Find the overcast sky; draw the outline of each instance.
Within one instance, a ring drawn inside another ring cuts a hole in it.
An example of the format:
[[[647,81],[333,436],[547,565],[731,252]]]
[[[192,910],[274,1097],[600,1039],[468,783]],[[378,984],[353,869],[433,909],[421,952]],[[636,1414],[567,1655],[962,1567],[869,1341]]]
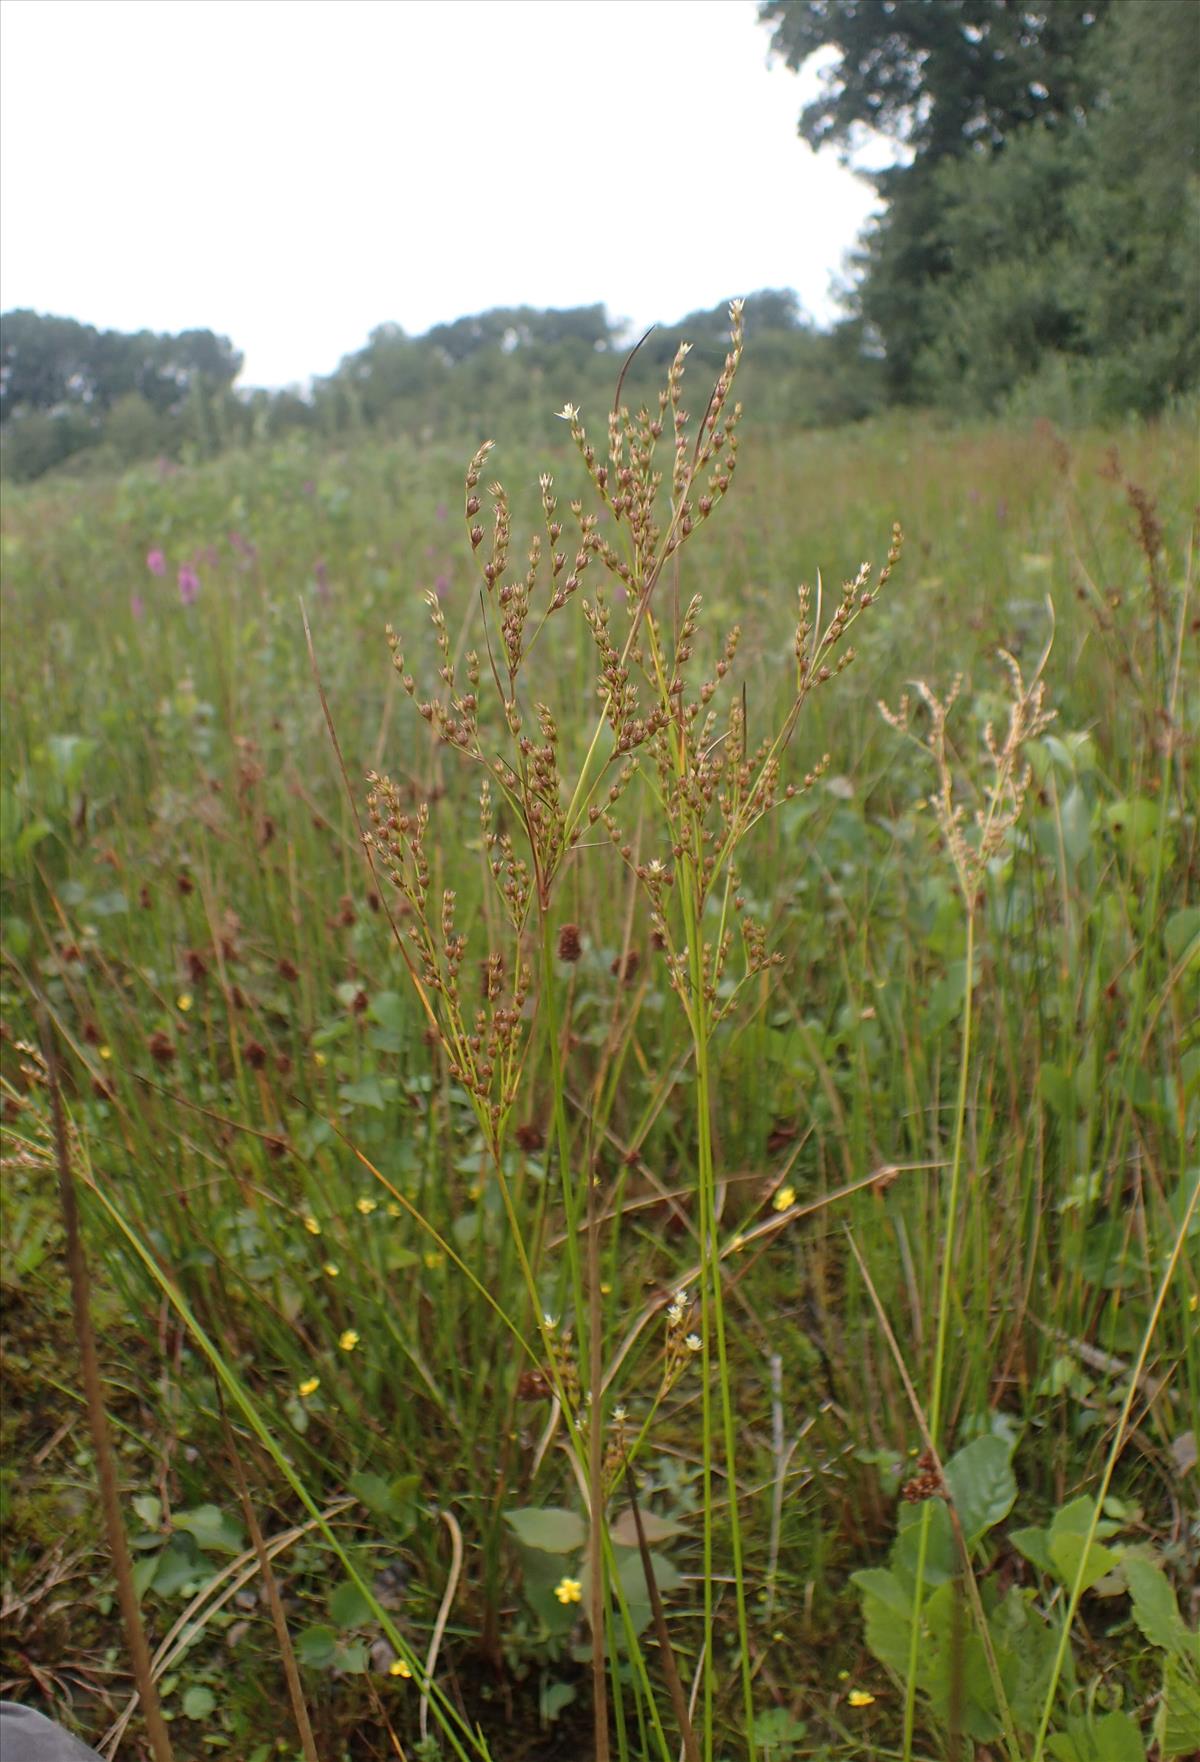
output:
[[[768,66],[769,37],[751,0],[2,0],[0,21],[0,309],[33,308],[120,330],[206,327],[229,336],[246,355],[242,383],[279,386],[329,372],[384,320],[417,334],[437,322],[500,305],[571,306],[603,299],[612,315],[639,327],[763,287],[793,287],[818,320],[834,315],[831,286],[872,204],[871,190],[826,154],[817,159],[796,137],[797,114],[817,75]]]

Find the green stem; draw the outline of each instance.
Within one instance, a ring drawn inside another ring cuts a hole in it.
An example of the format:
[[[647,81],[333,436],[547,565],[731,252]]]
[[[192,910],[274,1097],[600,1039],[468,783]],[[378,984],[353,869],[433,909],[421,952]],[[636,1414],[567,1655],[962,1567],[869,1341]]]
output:
[[[1042,1762],[1053,1707],[1066,1657],[1070,1634],[1083,1592],[1088,1562],[1117,1461],[1125,1444],[1132,1407],[1138,1393],[1161,1312],[1200,1199],[1200,1180],[1196,1181],[1178,1229],[1143,1336],[1137,1359],[1129,1374],[1128,1386],[1082,1545],[1066,1612],[1062,1623],[1041,1717],[1034,1743],[1033,1762]]]
[[[966,934],[962,1040],[952,1156],[939,1287],[935,1345],[927,1426],[935,1449],[941,1454],[940,1434],[954,1248],[957,1232],[972,1044],[975,909],[968,901]],[[921,1507],[904,1700],[902,1752],[904,1762],[911,1762],[915,1719],[918,1658],[921,1632],[921,1616],[930,1525],[930,1504],[927,1500]]]
[[[555,959],[549,913],[544,908],[540,910],[541,932],[542,992],[545,1003],[555,1133],[566,1224],[566,1245],[577,1339],[581,1366],[586,1352],[587,1322],[579,1248],[579,1207],[571,1178],[569,1141],[565,1106],[561,1035],[555,987]]]
[[[748,1762],[755,1762],[754,1703],[736,1465],[736,1439],[726,1335],[721,1268],[716,1246],[716,1184],[711,1122],[712,1092],[709,1058],[710,1016],[705,990],[700,900],[695,877],[685,859],[680,871],[688,936],[692,999],[692,1019],[697,1080],[698,1183],[700,1219],[702,1334],[701,1375],[705,1509],[704,1516],[704,1756],[710,1762],[713,1751],[714,1642],[712,1616],[713,1523],[712,1459],[711,1340],[716,1339],[728,1500]]]

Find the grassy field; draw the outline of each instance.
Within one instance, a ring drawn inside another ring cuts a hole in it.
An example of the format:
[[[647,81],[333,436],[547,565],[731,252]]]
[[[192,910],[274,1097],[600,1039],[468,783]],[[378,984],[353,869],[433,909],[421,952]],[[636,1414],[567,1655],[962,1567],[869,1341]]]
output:
[[[3,529],[4,1615],[3,1687],[99,1740],[130,1700],[64,1265],[46,1037],[56,1047],[126,1533],[175,1756],[282,1757],[659,1757],[759,1757],[1165,1758],[1200,1748],[1195,1438],[1200,1397],[1200,930],[1195,753],[1200,697],[1191,560],[1195,447],[1190,423],[1075,436],[905,421],[756,442],[751,409],[728,494],[669,557],[672,445],[660,442],[659,537],[628,548],[568,429],[548,415],[542,447],[498,450],[479,468],[480,546],[463,525],[463,457],[397,439],[331,457],[290,449],[7,495]],[[507,571],[483,587],[495,550],[493,477],[512,494]],[[610,1727],[596,1736],[592,1626],[605,1629]],[[581,532],[573,497],[630,571],[625,591]],[[385,774],[373,868],[364,865],[369,773]],[[628,1493],[653,1548],[656,1618]],[[528,534],[541,526],[543,562],[526,597]],[[607,703],[641,678],[639,703],[598,724]],[[149,1755],[136,1713],[116,1753]],[[255,1546],[270,1553],[283,1646]],[[606,413],[582,412],[603,463]],[[633,506],[649,491],[633,435]],[[879,592],[897,521],[904,554]]]

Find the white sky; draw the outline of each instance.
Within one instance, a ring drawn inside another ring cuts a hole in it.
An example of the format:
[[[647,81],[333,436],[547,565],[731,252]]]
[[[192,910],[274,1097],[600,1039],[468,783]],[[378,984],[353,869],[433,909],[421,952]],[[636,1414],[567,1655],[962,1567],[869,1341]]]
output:
[[[416,335],[435,323],[500,305],[571,306],[604,300],[611,315],[641,326],[767,286],[795,288],[813,317],[834,316],[830,287],[872,204],[872,192],[828,154],[817,158],[796,137],[796,117],[817,76],[768,67],[769,36],[751,0],[4,0],[0,10],[0,310],[27,307],[118,330],[212,328],[245,352],[244,384],[281,385],[329,372],[386,320]]]

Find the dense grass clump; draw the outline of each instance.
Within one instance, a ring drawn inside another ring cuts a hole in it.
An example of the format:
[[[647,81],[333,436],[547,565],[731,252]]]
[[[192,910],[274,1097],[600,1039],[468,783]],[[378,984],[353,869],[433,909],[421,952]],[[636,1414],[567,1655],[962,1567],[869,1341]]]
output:
[[[64,1279],[55,1167],[78,1195],[133,1578],[175,1755],[320,1755],[735,1757],[1185,1755],[1195,1746],[1195,1487],[1200,950],[1194,738],[1200,718],[1190,555],[1190,434],[1170,426],[1061,442],[1053,432],[882,424],[739,449],[738,318],[712,399],[672,363],[661,394],[633,357],[611,416],[566,407],[537,458],[470,462],[462,532],[461,459],[404,441],[333,456],[295,447],[9,497],[5,518],[3,854],[8,1368],[4,1686],[100,1732],[129,1725]]]

